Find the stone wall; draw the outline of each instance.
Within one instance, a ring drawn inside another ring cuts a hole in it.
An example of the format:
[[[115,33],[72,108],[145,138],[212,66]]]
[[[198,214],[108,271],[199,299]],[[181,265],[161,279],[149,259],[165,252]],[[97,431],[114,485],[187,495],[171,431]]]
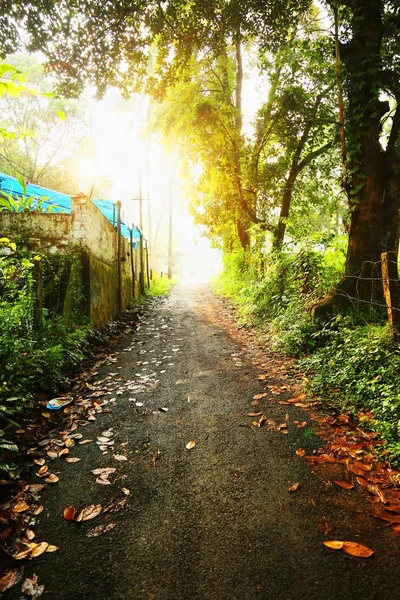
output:
[[[71,214],[23,213],[0,212],[0,237],[8,237],[27,250],[53,254],[73,251],[81,256],[81,286],[87,296],[86,303],[92,325],[100,328],[111,318],[127,307],[139,294],[139,271],[140,267],[139,252],[130,247],[129,241],[122,237],[120,241],[120,268],[118,268],[118,230],[85,195],[72,198]],[[133,252],[135,279],[133,286],[131,252]],[[135,298],[133,291],[135,287]]]

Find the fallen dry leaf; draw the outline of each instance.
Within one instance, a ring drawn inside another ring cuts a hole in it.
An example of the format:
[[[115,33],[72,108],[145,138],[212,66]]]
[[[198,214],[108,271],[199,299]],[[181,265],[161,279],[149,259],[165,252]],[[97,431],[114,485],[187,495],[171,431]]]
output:
[[[0,580],[0,592],[4,592],[9,589],[13,586],[17,584],[22,579],[23,573],[23,567],[20,567],[6,572]]]
[[[300,483],[298,482],[296,482],[287,489],[291,492],[295,492],[298,491],[300,487]]]
[[[63,514],[65,520],[74,520],[76,514],[76,510],[74,506],[72,505],[65,507]]]
[[[29,509],[30,507],[30,505],[24,500],[21,499],[12,507],[14,512],[18,513],[23,512]]]
[[[44,506],[43,505],[39,505],[35,510],[34,508],[33,514],[36,516],[40,514],[44,509]]]
[[[262,415],[262,412],[252,412],[247,414],[249,415],[247,416],[252,417],[258,417]]]
[[[87,443],[91,443],[95,440],[91,439],[84,439],[86,440],[81,440],[77,443],[80,445],[89,444]]]
[[[259,401],[258,400],[254,400],[251,402],[251,406],[257,406],[259,405]]]
[[[45,552],[49,546],[49,542],[41,542],[35,546],[32,550],[30,554],[30,558],[34,558],[39,556]]]
[[[353,556],[367,558],[371,556],[375,552],[367,547],[361,544],[355,542],[343,541],[343,548],[344,552]]]
[[[32,541],[35,537],[35,532],[31,529],[28,528],[24,533],[24,538],[29,541]]]
[[[350,483],[343,481],[338,480],[334,480],[334,483],[340,487],[344,489],[349,490],[354,488],[354,485]]]
[[[98,505],[91,505],[87,507],[86,507],[79,512],[76,518],[77,523],[78,522],[87,521],[93,519],[98,516],[101,512],[102,511],[102,507],[99,503]]]
[[[68,457],[67,459],[66,457],[66,462],[71,463],[75,463],[80,461],[83,459],[76,457]]]
[[[45,587],[44,585],[38,586],[38,578],[36,574],[33,574],[32,578],[28,578],[23,582],[21,590],[24,595],[36,600],[42,595]]]
[[[194,448],[196,444],[197,443],[193,440],[191,440],[185,445],[186,449],[190,450]]]
[[[45,482],[50,484],[54,484],[58,482],[59,480],[58,476],[56,475],[51,473],[49,476],[44,479]]]
[[[49,553],[51,553],[56,551],[60,548],[54,545],[49,545],[47,548],[46,552]]]
[[[93,473],[95,475],[99,475],[104,477],[116,472],[117,470],[116,468],[106,467],[102,468],[97,468],[92,470],[91,473]]]
[[[39,466],[43,466],[45,463],[45,459],[43,458],[39,458],[41,459],[36,459],[35,458],[34,463]]]
[[[41,484],[31,484],[28,486],[28,490],[31,492],[39,492],[45,488],[45,485]]]
[[[126,461],[129,459],[125,456],[120,454],[116,454],[112,456],[115,457],[113,458],[119,461]]]
[[[298,422],[300,421],[294,421],[297,425],[298,428],[303,428],[307,426],[307,421]]]
[[[330,534],[333,530],[334,528],[328,517],[322,516],[318,521],[318,529],[326,536]]]
[[[343,548],[344,542],[342,541],[331,540],[329,541],[323,541],[323,544],[329,548],[336,550],[341,549]]]
[[[296,455],[300,457],[304,457],[306,453],[307,452],[303,449],[299,448],[300,449],[297,449],[295,453],[296,453]]]
[[[96,537],[101,535],[111,530],[115,527],[116,523],[110,523],[106,524],[100,525],[92,529],[87,532],[86,537]]]

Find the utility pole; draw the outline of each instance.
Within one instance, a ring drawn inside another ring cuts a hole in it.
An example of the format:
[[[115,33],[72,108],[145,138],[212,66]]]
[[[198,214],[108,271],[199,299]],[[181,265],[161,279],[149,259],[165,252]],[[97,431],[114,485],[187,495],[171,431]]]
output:
[[[140,293],[144,295],[145,289],[145,268],[144,251],[143,228],[143,207],[142,188],[141,175],[140,173],[139,196],[139,205],[140,213],[139,217],[140,221],[140,273],[139,275]]]
[[[173,184],[173,180],[171,179],[170,187],[169,210],[169,227],[168,250],[168,278],[171,279],[172,277],[172,226],[173,222],[172,215],[172,196]]]

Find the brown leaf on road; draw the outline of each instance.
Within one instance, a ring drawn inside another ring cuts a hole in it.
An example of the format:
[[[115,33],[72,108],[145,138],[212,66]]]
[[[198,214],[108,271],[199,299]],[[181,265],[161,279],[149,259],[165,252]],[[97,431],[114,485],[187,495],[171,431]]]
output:
[[[258,400],[254,400],[250,403],[252,404],[250,405],[254,407],[259,405],[259,401]]]
[[[78,522],[87,521],[93,519],[99,515],[102,511],[102,507],[99,503],[98,505],[91,505],[87,507],[86,507],[79,512],[76,518],[77,523]]]
[[[0,579],[0,592],[4,592],[9,589],[13,586],[17,584],[22,579],[24,567],[20,567],[15,569],[7,571]]]
[[[344,548],[343,547],[344,543],[343,541],[331,540],[329,541],[323,541],[323,544],[329,548],[336,550]]]
[[[361,476],[357,476],[356,479],[359,484],[360,485],[364,487],[371,493],[377,496],[382,503],[385,504],[388,502],[387,498],[383,491],[375,484],[373,484],[368,481],[363,477]]]
[[[43,458],[39,458],[41,459],[36,459],[35,458],[34,463],[39,466],[43,466],[45,463],[45,459]]]
[[[298,422],[300,421],[294,421],[295,425],[296,423],[298,428],[302,428],[306,427],[308,423],[307,422],[307,421]]]
[[[343,543],[343,548],[344,552],[348,554],[357,557],[369,558],[375,552],[368,547],[361,544],[355,542],[345,541]]]
[[[68,457],[67,459],[66,457],[66,462],[71,463],[75,463],[80,461],[83,459],[76,457]]]
[[[34,558],[39,556],[45,552],[46,552],[49,546],[49,542],[41,542],[35,546],[32,550],[30,554],[30,558]]]
[[[44,506],[42,505],[37,506],[34,510],[33,513],[36,516],[40,514],[44,510]]]
[[[289,493],[290,492],[294,492],[298,491],[300,487],[300,483],[298,482],[296,482],[288,488]]]
[[[96,479],[96,483],[98,484],[105,485],[111,485],[111,482],[105,477],[97,477]]]
[[[46,552],[49,553],[51,553],[56,551],[60,548],[54,545],[49,545],[47,548]]]
[[[247,416],[252,417],[258,417],[262,415],[262,412],[252,412],[247,414],[249,415]]]
[[[12,510],[17,513],[23,512],[29,509],[31,507],[30,506],[25,500],[21,499],[12,507]]]
[[[30,484],[28,487],[28,491],[31,492],[36,493],[34,492],[39,492],[45,488],[45,485],[43,484]]]
[[[384,510],[386,511],[372,512],[367,513],[372,517],[377,518],[383,520],[391,524],[400,524],[400,515],[393,514],[388,511]]]
[[[49,476],[44,479],[45,482],[50,484],[54,484],[58,482],[59,480],[58,476],[54,474],[50,473]]]
[[[87,532],[86,537],[96,537],[104,534],[113,529],[116,525],[115,523],[110,523],[106,524],[100,525],[92,529]]]
[[[84,439],[86,440],[81,440],[77,443],[80,445],[84,445],[90,443],[91,443],[95,440],[91,439]]]
[[[190,450],[195,447],[196,443],[194,440],[190,440],[186,445],[186,449]]]
[[[38,586],[38,578],[36,574],[33,574],[32,578],[28,578],[23,582],[21,590],[24,595],[28,597],[32,598],[32,600],[37,600],[43,593],[45,586],[43,585]]]
[[[257,394],[253,396],[253,400],[259,400],[263,398],[268,396],[268,394],[266,393],[259,393],[261,394]]]
[[[64,456],[69,454],[69,449],[67,448],[65,448],[61,450],[58,455],[60,457]]]
[[[349,490],[354,488],[354,485],[350,483],[343,481],[338,480],[334,480],[334,483],[338,486],[344,489]]]
[[[116,468],[110,467],[105,467],[103,468],[97,468],[92,470],[91,473],[95,474],[93,475],[98,475],[103,477],[106,476],[108,477],[111,474],[116,472],[117,470]]]
[[[122,461],[126,461],[129,459],[124,455],[118,454],[114,454],[116,455],[113,455],[113,457],[115,460]]]
[[[334,528],[328,517],[322,516],[318,521],[317,525],[319,530],[326,536],[330,534],[333,530]]]
[[[306,394],[304,393],[302,394],[301,394],[297,397],[292,398],[287,400],[288,403],[298,403],[304,401],[306,398]]]
[[[63,514],[65,520],[74,520],[76,514],[76,510],[74,506],[72,505],[65,507]]]
[[[297,449],[295,453],[296,453],[296,455],[300,457],[304,457],[306,453],[307,452],[303,449],[299,448],[300,449]]]
[[[26,529],[24,533],[24,538],[28,541],[32,541],[35,537],[35,532],[31,529]]]

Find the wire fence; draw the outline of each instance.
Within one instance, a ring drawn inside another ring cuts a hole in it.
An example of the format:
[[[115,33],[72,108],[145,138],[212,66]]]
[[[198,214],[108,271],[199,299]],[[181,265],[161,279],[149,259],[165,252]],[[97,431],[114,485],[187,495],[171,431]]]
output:
[[[365,261],[357,273],[345,276],[341,283],[334,291],[334,295],[342,297],[361,316],[369,310],[374,312],[386,310],[392,338],[396,342],[400,342],[400,281],[398,275],[398,265],[396,253],[392,252],[382,253],[380,261]]]

